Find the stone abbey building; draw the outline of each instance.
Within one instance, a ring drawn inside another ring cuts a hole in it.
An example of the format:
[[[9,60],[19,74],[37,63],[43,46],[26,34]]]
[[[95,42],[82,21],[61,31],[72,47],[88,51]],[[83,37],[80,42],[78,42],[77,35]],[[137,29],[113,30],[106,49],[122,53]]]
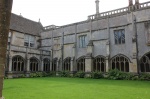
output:
[[[12,77],[16,77],[22,74],[28,75],[33,72],[43,71],[47,72],[52,71],[70,71],[71,73],[79,71],[83,71],[87,73],[94,71],[107,72],[111,69],[118,69],[124,72],[138,73],[145,72],[150,72],[150,2],[140,3],[139,4],[139,0],[135,0],[135,5],[132,0],[129,0],[129,5],[126,7],[106,12],[99,13],[99,0],[96,0],[96,14],[88,16],[87,20],[80,22],[75,23],[62,26],[58,26],[52,25],[44,27],[42,25],[40,22],[35,22],[18,15],[12,14],[11,19],[10,29],[8,43],[7,54],[6,75],[11,78]]]

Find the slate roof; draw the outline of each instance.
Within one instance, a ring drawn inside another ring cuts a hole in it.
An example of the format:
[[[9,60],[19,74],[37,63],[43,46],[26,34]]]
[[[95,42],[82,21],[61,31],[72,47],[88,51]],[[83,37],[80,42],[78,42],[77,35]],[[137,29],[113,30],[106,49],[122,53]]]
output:
[[[42,32],[43,28],[42,24],[39,22],[37,22],[30,20],[18,15],[12,13],[11,15],[10,28],[12,30],[13,30],[24,33],[28,34],[37,35],[39,36],[39,33]]]

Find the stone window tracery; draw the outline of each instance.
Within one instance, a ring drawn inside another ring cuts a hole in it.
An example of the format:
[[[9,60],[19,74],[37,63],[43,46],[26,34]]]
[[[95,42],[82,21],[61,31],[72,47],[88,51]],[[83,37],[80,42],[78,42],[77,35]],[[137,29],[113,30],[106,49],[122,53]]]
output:
[[[39,63],[37,59],[33,57],[34,58],[30,58],[30,71],[35,72],[33,71],[38,71],[38,69]]]
[[[119,29],[121,30],[115,30],[114,32],[115,44],[124,44],[125,42],[125,30],[123,29]]]
[[[77,71],[83,71],[84,73],[85,69],[85,58],[83,56],[81,59],[80,57],[77,61]]]
[[[140,66],[141,72],[150,72],[150,53],[148,54],[143,56],[140,61]]]
[[[12,63],[12,71],[24,71],[24,59],[20,56],[15,56],[14,58],[13,56]]]
[[[52,71],[56,71],[57,63],[57,59],[55,59],[57,58],[53,59],[52,64]]]
[[[63,70],[66,71],[70,71],[71,63],[71,58],[69,57],[65,59],[63,65]]]
[[[104,72],[106,71],[106,62],[104,57],[100,56],[96,57],[93,61],[93,71]]]
[[[46,58],[43,60],[43,71],[50,71],[50,60]]]
[[[127,58],[122,55],[118,55],[112,59],[111,62],[111,69],[117,69],[124,72],[129,72],[129,62]]]

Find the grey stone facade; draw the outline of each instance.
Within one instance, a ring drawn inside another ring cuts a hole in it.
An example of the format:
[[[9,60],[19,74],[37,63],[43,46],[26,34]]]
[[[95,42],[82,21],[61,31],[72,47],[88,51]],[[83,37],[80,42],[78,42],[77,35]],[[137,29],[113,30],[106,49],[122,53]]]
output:
[[[13,77],[22,74],[28,74],[32,72],[40,71],[44,71],[44,69],[49,69],[46,71],[64,71],[66,70],[72,72],[83,71],[88,73],[94,71],[108,72],[109,69],[118,69],[125,72],[139,73],[142,72],[150,72],[150,54],[149,56],[150,48],[150,2],[140,3],[136,2],[133,6],[132,0],[129,0],[129,6],[124,8],[114,10],[106,12],[100,13],[97,8],[96,14],[88,16],[88,19],[84,21],[67,25],[61,26],[60,27],[52,25],[38,29],[42,27],[37,26],[38,30],[26,34],[34,36],[35,38],[34,48],[30,47],[24,47],[24,37],[25,33],[19,30],[9,29],[12,34],[10,38],[9,37],[10,44],[8,48],[8,53],[7,57],[8,59],[8,63],[6,69],[6,73],[9,77]],[[14,56],[21,56],[24,62],[23,71],[19,72],[20,71],[12,71],[12,64],[14,63],[16,65],[12,60]],[[37,70],[32,71],[31,65],[32,65],[36,64],[39,63],[35,67],[38,66]],[[35,58],[38,62],[33,61],[33,64],[31,63],[31,58]],[[47,63],[43,59],[48,59]],[[36,35],[32,34],[36,32]],[[96,3],[100,2],[97,0]],[[44,65],[48,63],[48,65]]]

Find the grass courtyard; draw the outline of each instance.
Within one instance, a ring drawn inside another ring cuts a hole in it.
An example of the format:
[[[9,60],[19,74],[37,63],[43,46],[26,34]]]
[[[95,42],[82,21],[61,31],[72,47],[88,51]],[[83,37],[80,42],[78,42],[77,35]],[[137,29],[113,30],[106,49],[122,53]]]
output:
[[[150,99],[150,82],[148,81],[135,81],[117,80],[113,80],[95,79],[91,79],[71,78],[64,78],[54,77],[50,77],[48,78],[32,78],[12,79],[5,79],[4,82],[3,97],[4,95],[5,99]]]

